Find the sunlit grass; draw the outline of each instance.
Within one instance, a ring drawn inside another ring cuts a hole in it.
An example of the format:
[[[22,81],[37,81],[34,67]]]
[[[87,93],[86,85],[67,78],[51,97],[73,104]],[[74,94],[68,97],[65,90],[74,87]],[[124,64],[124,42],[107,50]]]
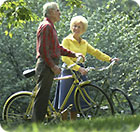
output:
[[[60,122],[56,124],[51,124],[45,125],[41,124],[39,125],[35,124],[31,124],[31,123],[25,126],[26,125],[21,125],[15,128],[6,131],[13,132],[132,132],[137,129],[140,123],[140,115],[117,115],[119,116],[102,117],[89,120],[82,119],[74,121],[66,121]]]

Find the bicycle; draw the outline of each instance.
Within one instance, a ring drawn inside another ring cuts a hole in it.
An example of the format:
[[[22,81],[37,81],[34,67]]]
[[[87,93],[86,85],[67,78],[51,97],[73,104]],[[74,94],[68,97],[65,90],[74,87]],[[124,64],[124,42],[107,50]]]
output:
[[[90,67],[86,69],[91,70],[92,68],[92,70],[101,72],[108,69],[111,69],[111,71],[108,71],[107,77],[105,74],[101,77],[96,79],[95,81],[94,79],[94,82],[103,81],[102,84],[102,89],[104,89],[105,93],[109,93],[107,94],[113,105],[114,111],[117,115],[117,113],[120,114],[134,114],[135,112],[135,111],[131,102],[127,94],[122,90],[118,88],[110,88],[110,80],[109,80],[112,74],[112,68],[115,63],[116,62],[112,62],[109,66],[101,68],[98,68]],[[104,82],[103,80],[104,78]]]
[[[64,107],[67,101],[75,87],[76,87],[75,93],[74,96],[74,100],[76,108],[79,113],[78,116],[80,117],[89,118],[97,116],[105,116],[112,115],[116,112],[114,112],[113,104],[109,97],[108,96],[104,91],[104,90],[97,86],[93,84],[91,84],[91,80],[83,81],[80,80],[79,76],[72,71],[72,67],[76,64],[74,64],[67,68],[71,69],[72,75],[67,76],[63,77],[54,78],[54,80],[58,80],[65,79],[73,78],[74,82],[71,87],[66,97],[65,98],[63,103],[61,107],[58,111],[53,107],[53,103],[49,100],[48,107],[46,111],[46,117],[45,115],[46,122],[54,122],[62,119],[62,115],[64,111],[69,111],[72,107],[71,103],[65,110]],[[32,115],[32,109],[37,90],[37,86],[36,85],[34,89],[32,92],[28,91],[20,91],[10,96],[6,101],[3,108],[2,117],[8,124],[16,122],[21,123],[25,121],[30,120]],[[32,70],[25,71],[24,74],[26,77],[30,77],[34,76],[35,72],[35,69],[30,69]],[[103,69],[108,69],[113,66],[116,62],[113,62],[107,67]],[[95,70],[95,68],[94,67],[90,67],[87,69],[91,70]],[[85,106],[81,105],[81,100],[85,102]]]

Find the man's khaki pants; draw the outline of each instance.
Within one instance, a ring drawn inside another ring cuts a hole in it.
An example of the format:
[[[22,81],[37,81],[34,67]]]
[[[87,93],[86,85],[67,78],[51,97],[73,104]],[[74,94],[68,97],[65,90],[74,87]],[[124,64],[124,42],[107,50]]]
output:
[[[50,68],[44,63],[43,59],[39,58],[37,61],[36,66],[36,75],[37,79],[38,91],[37,95],[35,99],[33,110],[32,121],[35,122],[42,122],[44,119],[46,112],[48,104],[49,94],[50,96],[50,90],[53,82],[54,74]]]

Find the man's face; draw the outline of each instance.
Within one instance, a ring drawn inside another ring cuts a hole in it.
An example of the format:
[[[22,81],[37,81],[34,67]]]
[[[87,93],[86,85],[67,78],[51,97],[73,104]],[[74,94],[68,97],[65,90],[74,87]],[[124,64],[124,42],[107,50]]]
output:
[[[54,20],[55,22],[56,20],[56,22],[60,20],[60,15],[61,15],[60,11],[58,7],[55,8],[57,9],[52,9],[51,16]]]

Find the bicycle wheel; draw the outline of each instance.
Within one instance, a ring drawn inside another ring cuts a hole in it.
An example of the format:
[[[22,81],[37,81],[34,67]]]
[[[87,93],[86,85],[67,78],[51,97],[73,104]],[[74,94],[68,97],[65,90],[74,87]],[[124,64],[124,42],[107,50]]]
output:
[[[84,117],[85,118],[89,118],[101,116],[108,116],[114,114],[114,111],[113,106],[111,102],[105,92],[100,88],[94,85],[90,84],[86,84],[82,86],[81,87],[77,92],[76,97],[76,102],[77,108],[80,114],[80,116]]]
[[[112,98],[113,104],[115,111],[115,113],[122,114],[134,114],[134,111],[133,106],[129,98],[128,97],[122,90],[118,89],[114,89],[112,92]]]
[[[22,123],[28,119],[30,115],[27,115],[25,114],[28,106],[31,99],[32,92],[26,91],[22,91],[18,92],[9,97],[5,103],[3,109],[2,117],[4,121],[7,121],[5,122],[9,125],[16,125],[18,122],[18,124]]]

